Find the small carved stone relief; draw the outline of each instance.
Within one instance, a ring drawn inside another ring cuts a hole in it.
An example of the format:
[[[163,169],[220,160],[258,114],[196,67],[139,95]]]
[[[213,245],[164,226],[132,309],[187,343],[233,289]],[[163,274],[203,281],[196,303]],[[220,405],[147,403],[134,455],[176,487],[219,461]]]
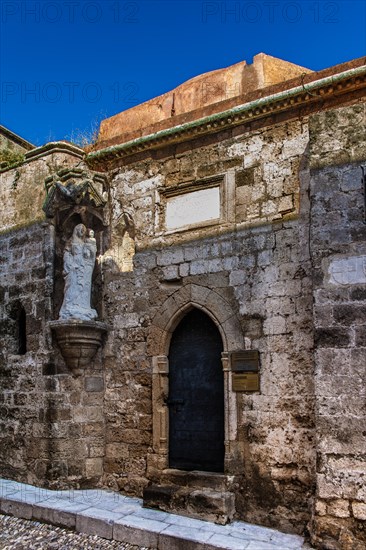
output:
[[[366,256],[354,256],[352,257],[348,257],[336,259],[331,261],[329,267],[329,276],[330,274],[329,283],[337,285],[366,284]]]
[[[115,224],[112,232],[111,241],[111,246],[104,256],[103,260],[106,265],[111,266],[114,264],[120,271],[124,272],[133,271],[133,259],[135,252],[135,228],[132,216],[130,212],[124,211]]]

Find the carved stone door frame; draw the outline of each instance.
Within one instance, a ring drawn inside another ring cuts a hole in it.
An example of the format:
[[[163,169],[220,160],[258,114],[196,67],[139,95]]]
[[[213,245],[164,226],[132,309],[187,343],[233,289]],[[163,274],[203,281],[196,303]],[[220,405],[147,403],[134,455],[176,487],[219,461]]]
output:
[[[232,307],[223,297],[213,290],[194,284],[190,284],[183,287],[174,293],[166,300],[161,309],[154,319],[149,331],[148,350],[151,357],[153,370],[152,379],[153,442],[153,452],[148,455],[148,477],[154,479],[159,476],[159,472],[169,468],[169,411],[166,403],[169,392],[169,361],[168,356],[171,337],[173,332],[186,313],[193,308],[201,309],[214,321],[220,332],[223,343],[222,364],[224,379],[225,449],[225,456],[224,465],[226,474],[235,473],[230,471],[233,457],[237,454],[237,415],[236,394],[232,391],[231,380],[230,352],[244,348],[244,336],[238,319]]]

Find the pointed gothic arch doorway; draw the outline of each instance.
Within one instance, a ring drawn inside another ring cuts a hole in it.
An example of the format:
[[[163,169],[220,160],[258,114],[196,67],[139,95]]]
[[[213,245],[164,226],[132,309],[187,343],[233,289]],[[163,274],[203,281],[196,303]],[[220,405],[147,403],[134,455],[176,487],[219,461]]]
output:
[[[231,390],[231,379],[230,352],[245,348],[244,335],[238,318],[232,305],[216,291],[196,284],[187,284],[168,297],[154,317],[150,326],[147,343],[147,351],[152,360],[153,375],[152,380],[153,445],[152,449],[147,458],[147,472],[149,479],[156,481],[158,479],[163,480],[165,473],[170,471],[169,466],[170,429],[169,422],[169,394],[170,362],[168,356],[173,333],[186,314],[195,308],[205,313],[213,321],[214,325],[219,331],[223,346],[223,352],[221,356],[221,365],[224,389],[224,403],[225,447],[224,472],[228,475],[232,475],[242,451],[238,439],[237,394]]]
[[[198,470],[220,472],[224,472],[224,440],[225,436],[224,419],[224,378],[222,363],[223,342],[218,328],[208,315],[195,307],[185,315],[172,334],[169,351],[169,397],[167,402],[169,407],[169,467],[185,470]]]

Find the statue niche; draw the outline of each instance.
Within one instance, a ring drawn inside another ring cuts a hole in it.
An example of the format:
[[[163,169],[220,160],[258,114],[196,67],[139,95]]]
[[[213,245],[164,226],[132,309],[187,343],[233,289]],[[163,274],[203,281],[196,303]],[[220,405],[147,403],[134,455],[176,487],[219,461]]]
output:
[[[63,299],[57,320],[50,321],[49,325],[68,368],[75,374],[81,374],[84,369],[90,367],[98,350],[102,345],[109,328],[107,324],[96,320],[99,314],[91,306],[92,278],[96,262],[98,239],[98,254],[103,254],[103,250],[107,248],[109,217],[109,185],[105,175],[76,167],[61,170],[45,179],[47,195],[43,208],[46,215],[55,227],[56,242],[55,283],[54,303],[57,309]],[[95,230],[97,239],[94,237]]]
[[[84,224],[78,224],[74,229],[72,236],[66,245],[63,258],[64,262],[63,270],[63,274],[65,282],[63,302],[59,314],[59,319],[68,319],[93,320],[97,318],[97,313],[95,309],[91,308],[91,290],[92,276],[95,264],[97,246],[93,230],[89,231],[89,237],[87,237],[87,229]]]
[[[104,322],[96,321],[97,311],[91,307],[91,296],[92,276],[95,264],[97,248],[93,230],[88,231],[84,224],[80,223],[75,226],[72,235],[65,247],[63,259],[64,292],[63,302],[59,314],[59,319],[49,323],[51,329],[54,333],[62,355],[68,367],[76,374],[80,374],[82,370],[90,365],[102,343],[103,337],[108,332],[108,327]]]

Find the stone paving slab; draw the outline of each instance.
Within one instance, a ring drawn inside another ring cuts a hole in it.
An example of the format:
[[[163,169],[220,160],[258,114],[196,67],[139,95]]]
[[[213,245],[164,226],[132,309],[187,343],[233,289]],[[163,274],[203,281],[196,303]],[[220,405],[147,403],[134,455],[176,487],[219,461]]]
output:
[[[74,530],[59,527],[38,521],[21,519],[13,516],[0,515],[0,549],[3,550],[101,550],[150,550],[147,548],[113,540],[109,540],[84,534],[78,533]]]
[[[310,549],[301,536],[285,534],[278,531],[237,521],[224,526],[184,516],[143,508],[141,499],[127,497],[114,492],[103,490],[84,490],[54,491],[12,481],[0,479],[0,513],[26,519],[33,519],[63,527],[74,529],[80,533],[161,550],[241,550],[293,550]]]

